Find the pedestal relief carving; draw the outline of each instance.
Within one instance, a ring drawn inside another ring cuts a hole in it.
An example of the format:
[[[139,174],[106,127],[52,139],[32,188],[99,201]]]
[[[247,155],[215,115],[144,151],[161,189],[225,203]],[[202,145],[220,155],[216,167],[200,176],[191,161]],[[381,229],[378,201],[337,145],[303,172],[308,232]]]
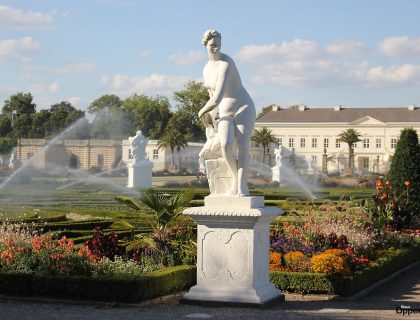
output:
[[[197,284],[184,297],[184,301],[212,301],[262,304],[277,298],[281,296],[281,292],[270,283],[268,276],[269,224],[277,215],[281,213],[281,209],[263,207],[263,197],[208,196],[205,200],[205,206],[188,208],[183,213],[190,216],[198,223],[197,234]]]

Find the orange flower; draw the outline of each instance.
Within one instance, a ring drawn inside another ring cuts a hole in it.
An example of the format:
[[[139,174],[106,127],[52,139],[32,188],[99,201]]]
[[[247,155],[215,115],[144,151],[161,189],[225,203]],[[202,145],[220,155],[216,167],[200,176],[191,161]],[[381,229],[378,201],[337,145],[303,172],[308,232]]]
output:
[[[381,201],[386,201],[388,199],[388,195],[385,193],[383,193],[380,198]]]
[[[0,258],[3,260],[5,260],[7,264],[11,263],[15,258],[15,255],[13,251],[11,250],[5,250],[0,254]]]
[[[390,189],[391,187],[391,181],[390,180],[386,180],[386,185],[387,189]]]
[[[407,180],[403,182],[405,183],[403,184],[407,187],[405,188],[409,188],[410,184],[410,182],[411,181]]]
[[[269,269],[272,270],[279,270],[281,266],[281,254],[277,252],[270,252],[269,255]]]
[[[382,189],[383,181],[382,183],[382,179],[381,181],[380,179],[376,181],[376,189],[378,190]]]
[[[37,252],[41,250],[43,248],[43,244],[41,238],[39,237],[33,237],[31,240],[31,242],[32,250],[37,251]]]

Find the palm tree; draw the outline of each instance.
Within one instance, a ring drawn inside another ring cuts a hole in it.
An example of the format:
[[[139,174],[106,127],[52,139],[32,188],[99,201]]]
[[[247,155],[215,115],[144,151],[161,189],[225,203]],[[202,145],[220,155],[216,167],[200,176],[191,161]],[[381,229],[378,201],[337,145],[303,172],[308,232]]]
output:
[[[150,188],[140,192],[140,196],[139,199],[126,197],[114,197],[117,201],[135,210],[144,211],[146,208],[146,212],[155,216],[155,220],[152,227],[156,230],[165,230],[172,221],[181,215],[183,211],[188,205],[193,198],[193,194],[192,190],[189,190],[178,193],[172,195],[156,190]]]
[[[174,166],[174,151],[176,148],[178,152],[180,152],[181,148],[185,148],[188,144],[186,138],[182,135],[180,131],[172,127],[170,127],[162,136],[159,140],[157,145],[159,150],[160,149],[165,149],[169,147],[171,150],[171,165]]]
[[[258,143],[262,144],[263,148],[263,163],[265,163],[266,153],[266,149],[271,142],[276,143],[278,142],[278,140],[273,134],[271,130],[266,127],[263,127],[263,128],[255,130],[254,134],[251,139],[255,142]]]
[[[349,150],[349,157],[348,166],[349,168],[353,168],[353,159],[354,155],[353,144],[358,142],[361,141],[361,134],[354,129],[350,128],[342,132],[338,135],[340,143],[341,142],[343,142],[348,144]]]

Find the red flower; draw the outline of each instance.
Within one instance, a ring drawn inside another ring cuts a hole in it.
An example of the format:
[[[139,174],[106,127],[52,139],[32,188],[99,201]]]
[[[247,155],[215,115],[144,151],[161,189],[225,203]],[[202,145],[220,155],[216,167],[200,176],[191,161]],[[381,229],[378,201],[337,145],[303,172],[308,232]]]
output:
[[[391,187],[391,181],[390,180],[386,180],[386,185],[387,189],[390,189]]]
[[[407,179],[404,183],[404,185],[407,187],[405,188],[409,188],[410,184],[410,181],[408,180]]]
[[[386,201],[388,199],[388,195],[385,193],[383,193],[380,198],[381,201]]]
[[[376,183],[376,187],[378,190],[382,189],[383,182],[381,181],[383,180],[377,180]]]

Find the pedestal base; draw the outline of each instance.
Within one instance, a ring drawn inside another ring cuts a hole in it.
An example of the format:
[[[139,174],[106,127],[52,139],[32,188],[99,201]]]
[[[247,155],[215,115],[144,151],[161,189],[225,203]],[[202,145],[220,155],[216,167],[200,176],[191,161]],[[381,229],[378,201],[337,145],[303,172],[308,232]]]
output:
[[[136,164],[127,164],[128,172],[128,179],[127,188],[133,188],[152,187],[152,170],[153,164],[150,160],[146,160]]]
[[[280,299],[283,294],[269,282],[269,223],[283,211],[277,208],[263,208],[263,197],[210,196],[205,198],[205,206],[185,209],[184,214],[191,216],[197,223],[197,285],[191,288],[189,292],[183,296],[184,301],[204,301],[261,305],[273,300]]]

